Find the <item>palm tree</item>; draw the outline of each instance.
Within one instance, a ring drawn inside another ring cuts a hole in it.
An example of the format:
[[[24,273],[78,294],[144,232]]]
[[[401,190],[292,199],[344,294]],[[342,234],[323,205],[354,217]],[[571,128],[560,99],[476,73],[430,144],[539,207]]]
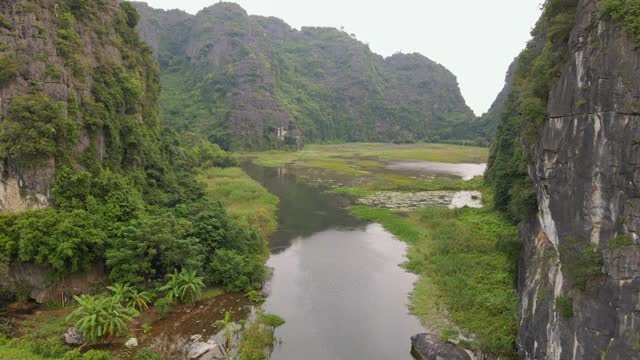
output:
[[[129,283],[124,284],[120,283],[115,284],[107,287],[113,294],[114,299],[121,303],[125,303],[130,299],[131,293],[133,289]]]
[[[231,347],[232,338],[235,333],[236,335],[236,331],[235,324],[231,320],[229,311],[226,311],[225,314],[224,319],[218,320],[211,325],[214,327],[219,328],[224,331],[224,335],[225,343],[223,346],[224,353],[227,355]]]
[[[95,297],[87,295],[73,296],[80,306],[67,317],[68,320],[75,321],[75,325],[86,339],[94,343],[99,341],[108,336],[119,336],[126,333],[128,327],[127,322],[130,321],[139,314],[135,309],[125,307],[115,298]]]
[[[151,294],[145,291],[140,291],[136,288],[132,288],[130,295],[126,304],[127,307],[132,307],[137,309],[140,311],[147,309],[150,302]]]
[[[162,292],[166,292],[166,298],[170,301],[176,300],[180,298],[180,291],[179,293],[180,283],[177,271],[173,271],[175,273],[166,275],[169,279],[167,283],[158,289],[158,290]]]
[[[201,299],[202,294],[202,290],[205,286],[202,277],[197,277],[196,271],[192,271],[183,269],[178,276],[179,284],[179,292],[180,298],[183,303],[188,303],[192,305],[197,301]]]

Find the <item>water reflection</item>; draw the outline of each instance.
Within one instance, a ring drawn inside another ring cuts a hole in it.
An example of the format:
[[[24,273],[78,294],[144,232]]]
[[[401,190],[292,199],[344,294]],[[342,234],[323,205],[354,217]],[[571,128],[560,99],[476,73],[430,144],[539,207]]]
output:
[[[325,193],[300,181],[293,175],[288,173],[286,168],[270,168],[258,166],[251,164],[244,164],[243,168],[247,173],[280,199],[279,210],[279,230],[271,237],[270,246],[272,253],[278,253],[287,249],[295,238],[299,236],[306,237],[318,232],[332,228],[350,229],[363,227],[366,223],[349,215],[340,202],[345,200]]]
[[[245,170],[271,192],[280,198],[280,230],[271,240],[272,255],[268,263],[274,270],[270,294],[264,306],[266,311],[278,314],[286,320],[286,324],[277,330],[276,334],[283,342],[274,349],[271,359],[276,360],[410,359],[410,336],[424,331],[417,319],[408,313],[408,296],[417,277],[404,271],[399,264],[405,261],[406,244],[399,241],[377,224],[368,224],[350,216],[336,198],[298,181],[285,171],[246,165]]]

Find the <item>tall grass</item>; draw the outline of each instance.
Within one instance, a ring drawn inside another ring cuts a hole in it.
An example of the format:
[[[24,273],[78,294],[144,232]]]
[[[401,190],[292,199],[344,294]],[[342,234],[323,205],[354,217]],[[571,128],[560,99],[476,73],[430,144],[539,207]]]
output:
[[[257,229],[262,238],[266,240],[277,228],[277,207],[279,200],[276,196],[272,195],[258,183],[252,179],[240,168],[228,168],[224,169],[212,168],[207,170],[199,176],[200,180],[206,183],[206,193],[209,198],[222,201],[225,205],[229,214],[235,217],[246,221]]]

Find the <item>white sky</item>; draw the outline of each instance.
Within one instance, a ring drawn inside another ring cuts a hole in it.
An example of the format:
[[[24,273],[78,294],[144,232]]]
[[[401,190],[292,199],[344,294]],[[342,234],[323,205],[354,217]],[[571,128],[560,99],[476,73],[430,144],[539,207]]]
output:
[[[369,44],[373,51],[386,57],[400,50],[405,53],[418,52],[445,66],[457,76],[464,96],[469,106],[479,115],[487,110],[502,87],[506,70],[513,59],[523,48],[530,37],[529,33],[540,14],[540,4],[542,0],[326,0],[235,0],[251,14],[278,17],[297,29],[303,26],[329,26],[339,28],[343,25],[348,33],[355,33],[358,39]],[[167,9],[179,8],[193,14],[218,0],[146,0],[151,7]]]

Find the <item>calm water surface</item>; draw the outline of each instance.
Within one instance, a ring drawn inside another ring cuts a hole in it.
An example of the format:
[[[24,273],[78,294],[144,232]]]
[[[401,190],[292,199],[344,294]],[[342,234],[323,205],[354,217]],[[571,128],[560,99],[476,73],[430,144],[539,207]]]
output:
[[[280,229],[271,240],[272,255],[268,263],[274,270],[270,294],[264,306],[268,312],[276,313],[288,321],[275,333],[282,341],[274,350],[271,360],[297,360],[410,359],[410,336],[424,331],[418,319],[408,313],[408,296],[417,277],[405,271],[397,265],[405,261],[406,244],[398,240],[379,225],[363,222],[349,215],[338,199],[298,181],[284,169],[274,169],[245,164],[244,169],[271,192],[280,198]]]

